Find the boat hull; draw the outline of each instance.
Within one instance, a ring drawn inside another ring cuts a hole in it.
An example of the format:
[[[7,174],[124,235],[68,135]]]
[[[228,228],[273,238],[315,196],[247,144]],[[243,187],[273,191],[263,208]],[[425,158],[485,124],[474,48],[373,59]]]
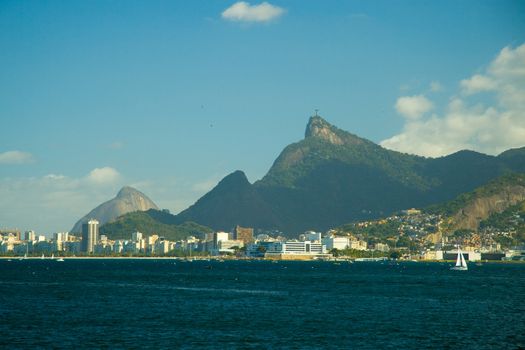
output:
[[[463,271],[469,270],[468,269],[467,267],[459,266],[453,266],[455,267],[451,267],[450,270]]]

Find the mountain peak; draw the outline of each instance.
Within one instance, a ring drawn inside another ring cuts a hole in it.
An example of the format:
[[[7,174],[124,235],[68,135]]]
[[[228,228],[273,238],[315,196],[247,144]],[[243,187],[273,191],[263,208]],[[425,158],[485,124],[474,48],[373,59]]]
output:
[[[344,143],[343,139],[337,135],[337,129],[321,117],[317,115],[310,118],[306,128],[305,134],[305,138],[318,138],[329,142],[333,144],[340,145]]]
[[[119,198],[120,198],[136,193],[140,193],[139,191],[134,188],[130,186],[125,186],[121,188],[116,197]]]
[[[247,178],[244,172],[240,170],[236,170],[222,179],[217,186],[218,187],[230,187],[234,187],[239,185],[246,186],[250,186],[249,180]]]
[[[157,205],[143,193],[130,186],[124,186],[118,193],[116,197],[99,205],[78,221],[71,230],[71,232],[77,233],[81,232],[82,224],[91,218],[97,219],[100,223],[102,225],[115,219],[120,216],[129,212],[140,211],[145,211],[152,208],[158,210]]]

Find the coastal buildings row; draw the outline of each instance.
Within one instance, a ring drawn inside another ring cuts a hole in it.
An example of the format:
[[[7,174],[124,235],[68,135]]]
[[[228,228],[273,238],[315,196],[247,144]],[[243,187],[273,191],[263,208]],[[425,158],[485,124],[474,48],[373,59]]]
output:
[[[433,214],[426,214],[416,209],[410,209],[403,212],[384,219],[356,223],[324,233],[309,231],[298,235],[296,239],[283,238],[280,232],[260,232],[255,234],[254,229],[238,226],[230,232],[218,231],[176,241],[171,241],[161,236],[153,234],[146,236],[139,232],[131,232],[127,238],[110,240],[107,236],[100,235],[97,220],[91,220],[83,225],[81,238],[65,232],[53,234],[53,238],[49,240],[33,231],[27,231],[22,235],[20,231],[15,229],[0,230],[0,254],[12,253],[16,254],[66,252],[73,254],[94,254],[99,255],[118,254],[144,254],[151,255],[184,254],[234,255],[258,258],[298,259],[325,258],[332,254],[338,255],[350,253],[359,257],[367,257],[366,252],[379,252],[374,256],[388,256],[392,254],[412,259],[438,260],[451,258],[456,252],[456,246],[460,245],[468,260],[474,261],[478,260],[525,259],[525,248],[519,245],[502,247],[497,237],[510,237],[512,232],[494,230],[489,227],[477,232],[457,235],[443,234],[443,220],[441,216]]]

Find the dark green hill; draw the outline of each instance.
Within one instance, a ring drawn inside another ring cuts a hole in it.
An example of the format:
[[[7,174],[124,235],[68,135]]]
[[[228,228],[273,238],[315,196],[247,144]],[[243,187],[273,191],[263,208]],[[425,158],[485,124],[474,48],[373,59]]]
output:
[[[278,157],[265,177],[251,185],[240,171],[229,175],[210,192],[176,217],[179,222],[193,220],[217,229],[228,229],[238,224],[266,229],[278,229],[292,235],[307,230],[323,230],[357,220],[381,217],[401,209],[412,207],[423,207],[436,203],[450,200],[462,193],[470,191],[503,174],[520,170],[525,162],[525,152],[515,151],[495,157],[469,151],[461,151],[448,156],[435,159],[400,153],[386,149],[372,142],[334,127],[318,116],[309,119],[304,139],[285,148]]]
[[[525,173],[525,147],[517,148],[508,150],[500,154],[497,158],[503,159],[505,163],[513,168],[517,172]]]
[[[218,185],[189,208],[177,215],[176,222],[181,223],[188,221],[194,221],[212,227],[217,230],[224,230],[229,231],[236,225],[258,227],[271,227],[279,225],[279,217],[273,212],[273,208],[261,198],[259,194],[256,190],[249,182],[245,174],[241,171],[236,171],[220,181]]]
[[[154,234],[156,234],[168,240],[175,241],[180,240],[192,235],[200,238],[203,234],[213,231],[209,228],[189,221],[179,224],[175,224],[174,216],[168,213],[157,210],[151,209],[147,211],[139,211],[128,213],[119,217],[115,220],[109,223],[104,224],[100,229],[100,233],[106,235],[111,239],[130,239],[132,232],[138,231],[143,233],[148,236]]]

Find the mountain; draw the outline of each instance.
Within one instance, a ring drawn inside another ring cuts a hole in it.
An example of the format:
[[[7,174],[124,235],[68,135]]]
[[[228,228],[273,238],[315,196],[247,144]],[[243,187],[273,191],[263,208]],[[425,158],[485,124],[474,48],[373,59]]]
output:
[[[148,236],[156,234],[168,240],[173,241],[184,239],[192,235],[202,238],[203,234],[211,232],[210,228],[191,222],[186,222],[179,225],[174,224],[174,216],[166,212],[153,209],[145,211],[136,211],[125,214],[112,221],[105,224],[100,227],[100,233],[106,235],[110,239],[130,239],[132,232],[138,231],[143,233]]]
[[[233,228],[232,223],[249,226],[262,227],[272,227],[279,223],[279,216],[274,212],[274,208],[262,198],[255,187],[250,184],[245,174],[241,171],[237,171],[225,177],[216,187],[206,194],[193,205],[177,215],[176,222],[181,223],[188,221],[192,221],[221,230],[229,230]],[[231,203],[235,203],[236,207],[229,210],[224,210],[224,206],[229,206]]]
[[[337,128],[319,116],[313,116],[308,122],[303,140],[289,145],[281,153],[265,176],[253,184],[249,183],[242,172],[236,172],[227,176],[215,188],[177,216],[179,222],[196,221],[216,229],[229,229],[238,224],[264,229],[277,229],[293,235],[306,230],[323,230],[356,220],[369,219],[385,216],[398,210],[413,207],[425,207],[429,205],[450,200],[462,193],[470,191],[505,173],[523,171],[525,160],[525,150],[521,149],[505,152],[496,157],[465,150],[441,158],[429,158],[406,154],[386,149],[372,142]]]
[[[130,212],[143,211],[150,209],[158,209],[155,203],[143,193],[129,186],[125,186],[120,190],[115,198],[101,204],[92,210],[78,221],[70,231],[74,233],[80,233],[82,229],[82,224],[93,218],[98,220],[101,226],[102,225]]]
[[[433,206],[428,209],[429,212],[441,214],[449,218],[449,224],[450,230],[459,229],[478,230],[481,222],[482,222],[504,212],[508,209],[517,206],[522,206],[525,201],[525,174],[508,174],[491,181],[485,185],[478,188],[473,191],[462,194],[455,199],[446,203]]]

